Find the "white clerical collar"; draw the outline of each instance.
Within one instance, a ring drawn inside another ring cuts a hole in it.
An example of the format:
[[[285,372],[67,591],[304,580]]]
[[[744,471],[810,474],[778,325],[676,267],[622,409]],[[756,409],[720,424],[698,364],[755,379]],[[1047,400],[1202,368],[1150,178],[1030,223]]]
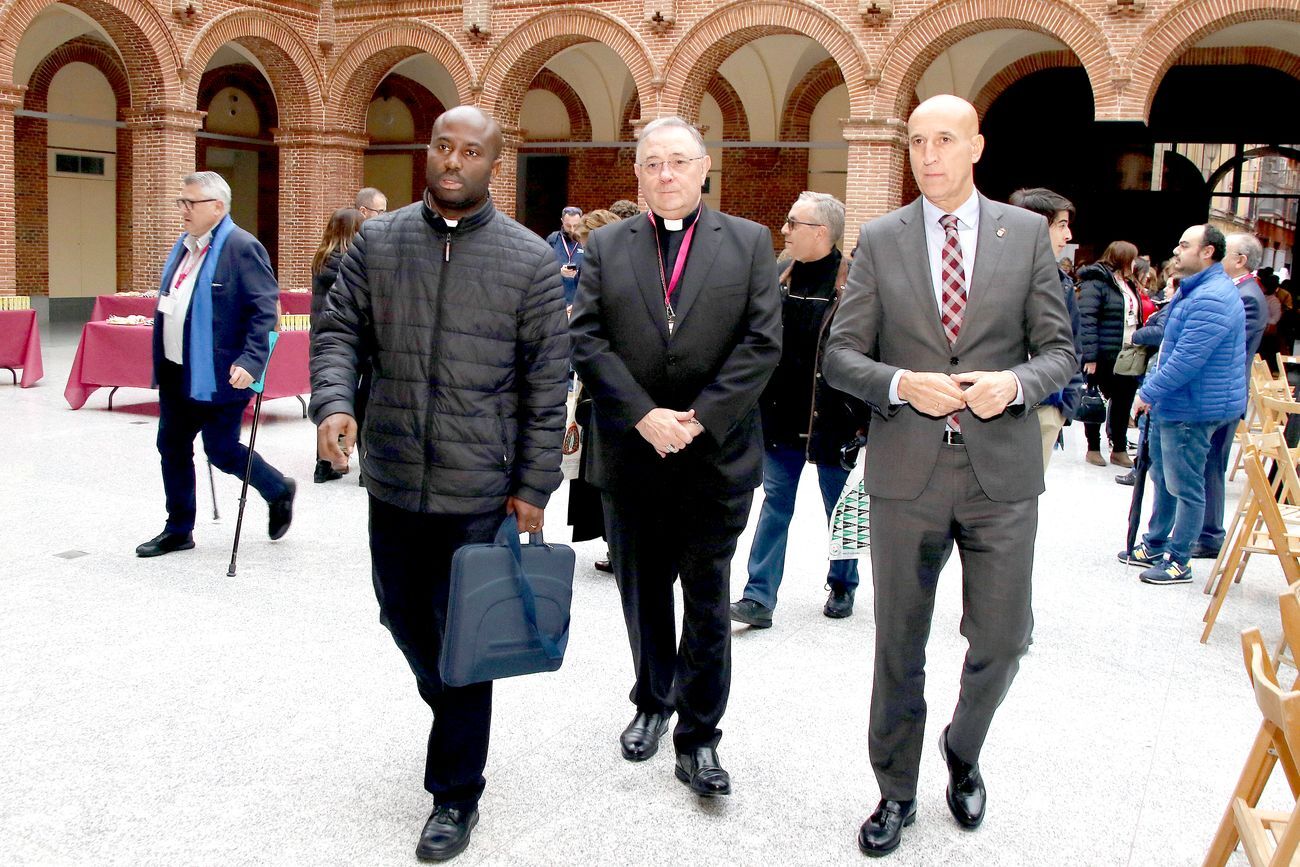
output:
[[[458,219],[450,219],[443,217],[442,219],[446,226],[450,228],[454,228],[458,225],[459,221]]]
[[[662,218],[661,222],[664,228],[669,231],[681,231],[683,227],[684,219],[674,219]]]

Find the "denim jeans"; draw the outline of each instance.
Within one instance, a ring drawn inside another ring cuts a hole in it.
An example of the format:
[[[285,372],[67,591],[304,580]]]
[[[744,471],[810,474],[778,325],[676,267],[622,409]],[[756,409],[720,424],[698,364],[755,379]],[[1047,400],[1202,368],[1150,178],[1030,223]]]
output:
[[[775,608],[778,589],[782,580],[786,555],[789,525],[793,515],[799,479],[806,462],[805,452],[800,449],[767,447],[764,453],[764,499],[748,562],[748,582],[742,595],[769,608]],[[816,470],[828,523],[850,473],[841,466],[818,466]],[[826,581],[833,586],[856,588],[859,582],[856,559],[831,560]]]
[[[1231,420],[1193,421],[1161,420],[1157,414],[1151,418],[1148,433],[1154,499],[1152,512],[1143,542],[1150,549],[1168,554],[1171,559],[1184,566],[1188,564],[1192,545],[1201,532],[1206,502],[1204,473],[1212,436],[1216,429]]]

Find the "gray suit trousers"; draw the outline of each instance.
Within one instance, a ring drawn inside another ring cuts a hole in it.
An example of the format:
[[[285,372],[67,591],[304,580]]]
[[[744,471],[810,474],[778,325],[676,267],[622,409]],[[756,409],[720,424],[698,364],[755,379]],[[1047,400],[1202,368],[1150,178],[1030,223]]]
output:
[[[960,692],[948,737],[949,748],[963,760],[976,763],[995,712],[1007,694],[1032,632],[1031,577],[1037,522],[1037,497],[1007,503],[990,501],[978,483],[963,446],[942,445],[932,479],[914,501],[871,497],[871,556],[875,588],[876,645],[868,748],[882,799],[909,800],[915,797],[927,708],[924,695],[925,656],[939,575],[955,544],[962,564],[963,596],[962,634],[968,641]]]

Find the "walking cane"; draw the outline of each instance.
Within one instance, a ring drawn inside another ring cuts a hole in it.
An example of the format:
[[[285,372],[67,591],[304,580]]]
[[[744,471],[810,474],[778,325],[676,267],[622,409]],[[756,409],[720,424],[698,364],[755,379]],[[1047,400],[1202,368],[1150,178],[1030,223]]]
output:
[[[254,449],[266,376],[278,336],[278,332],[272,331],[268,334],[269,347],[266,365],[261,378],[248,387],[256,393],[253,418],[248,449],[248,458],[243,479],[231,558],[227,573],[227,577],[234,577],[236,573],[236,561],[242,523],[254,458]]]
[[[213,467],[209,459],[207,465],[209,473],[210,487],[213,509],[213,518],[214,522],[220,519],[215,489],[215,482],[214,478]]]

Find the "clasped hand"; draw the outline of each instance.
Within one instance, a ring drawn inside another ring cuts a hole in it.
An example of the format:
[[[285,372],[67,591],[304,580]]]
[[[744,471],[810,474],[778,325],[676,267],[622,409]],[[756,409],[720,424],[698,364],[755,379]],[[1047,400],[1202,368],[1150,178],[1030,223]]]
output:
[[[1009,371],[973,371],[949,375],[935,372],[909,372],[903,374],[898,383],[898,396],[922,414],[938,418],[949,416],[966,408],[979,418],[987,419],[1000,415],[1017,395],[1016,377]]]
[[[680,451],[692,442],[694,438],[703,432],[703,427],[695,418],[694,409],[682,412],[660,407],[656,407],[646,414],[636,425],[636,429],[661,458]]]

